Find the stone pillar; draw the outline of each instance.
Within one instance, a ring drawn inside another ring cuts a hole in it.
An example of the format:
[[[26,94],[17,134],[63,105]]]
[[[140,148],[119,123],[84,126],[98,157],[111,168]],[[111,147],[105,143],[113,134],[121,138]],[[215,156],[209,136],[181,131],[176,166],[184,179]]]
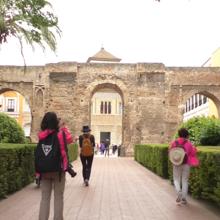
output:
[[[165,118],[166,122],[166,132],[165,134],[166,138],[166,142],[169,143],[172,139],[178,127],[178,126],[182,119],[182,103],[178,102],[180,101],[180,92],[179,87],[173,86],[169,89],[169,93],[167,90],[166,93],[166,98],[165,102],[166,110]]]

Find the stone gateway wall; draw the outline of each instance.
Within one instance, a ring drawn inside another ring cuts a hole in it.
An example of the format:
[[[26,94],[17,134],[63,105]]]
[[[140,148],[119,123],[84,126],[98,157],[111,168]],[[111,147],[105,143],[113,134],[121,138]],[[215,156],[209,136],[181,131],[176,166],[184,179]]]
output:
[[[83,125],[91,123],[91,99],[94,93],[100,89],[105,88],[112,89],[119,93],[122,99],[123,106],[122,127],[122,153],[127,156],[132,155],[134,144],[139,143],[164,143],[170,141],[177,128],[178,124],[182,121],[183,108],[187,99],[196,93],[202,94],[212,99],[215,103],[219,113],[220,105],[220,68],[208,67],[166,67],[162,64],[150,64],[146,63],[128,64],[119,63],[115,64],[111,63],[87,63],[65,62],[63,63],[49,64],[42,66],[27,67],[25,71],[23,67],[11,66],[0,66],[0,92],[11,90],[16,90],[24,96],[30,105],[32,118],[31,135],[31,140],[36,141],[42,117],[46,111],[55,111],[58,115],[66,120],[69,127],[73,133],[79,135]]]

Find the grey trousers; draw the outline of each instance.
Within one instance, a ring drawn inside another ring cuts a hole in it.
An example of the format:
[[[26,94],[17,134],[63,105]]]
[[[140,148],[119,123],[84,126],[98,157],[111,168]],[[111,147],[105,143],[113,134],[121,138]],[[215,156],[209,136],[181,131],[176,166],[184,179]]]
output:
[[[174,185],[177,193],[181,193],[182,194],[182,198],[186,199],[188,192],[188,182],[190,171],[190,166],[186,164],[179,166],[173,166],[173,175]]]
[[[65,173],[62,173],[61,178],[60,180],[59,175],[57,172],[56,175],[51,175],[43,176],[41,182],[41,189],[42,193],[40,205],[39,220],[48,220],[49,216],[51,195],[52,189],[54,190],[54,220],[63,220],[63,209],[64,205],[63,202],[65,183]]]

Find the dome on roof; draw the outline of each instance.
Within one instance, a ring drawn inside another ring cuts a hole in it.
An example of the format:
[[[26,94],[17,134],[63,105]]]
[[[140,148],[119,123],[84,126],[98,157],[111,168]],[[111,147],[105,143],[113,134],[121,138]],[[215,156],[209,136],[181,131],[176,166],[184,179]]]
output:
[[[110,53],[108,52],[102,47],[100,51],[93,56],[88,58],[87,63],[88,63],[92,61],[100,61],[115,62],[120,62],[121,60],[121,59],[116,57]]]

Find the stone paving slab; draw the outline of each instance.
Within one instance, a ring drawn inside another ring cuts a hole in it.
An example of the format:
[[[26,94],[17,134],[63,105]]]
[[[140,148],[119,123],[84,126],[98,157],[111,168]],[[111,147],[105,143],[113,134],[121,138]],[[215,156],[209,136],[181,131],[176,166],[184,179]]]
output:
[[[178,206],[175,203],[175,194],[173,186],[167,181],[157,176],[137,163],[131,158],[100,158],[94,158],[94,163],[89,187],[84,187],[81,175],[81,165],[80,161],[74,162],[74,167],[78,174],[75,178],[67,177],[65,192],[64,219],[67,220],[154,220],[220,220],[220,210],[213,209],[196,200],[189,198],[189,204]],[[22,190],[10,196],[6,199],[0,201],[0,220],[37,220],[40,200],[40,189],[36,188],[35,184],[31,184]],[[53,219],[53,197],[51,203],[51,212],[50,219]]]

